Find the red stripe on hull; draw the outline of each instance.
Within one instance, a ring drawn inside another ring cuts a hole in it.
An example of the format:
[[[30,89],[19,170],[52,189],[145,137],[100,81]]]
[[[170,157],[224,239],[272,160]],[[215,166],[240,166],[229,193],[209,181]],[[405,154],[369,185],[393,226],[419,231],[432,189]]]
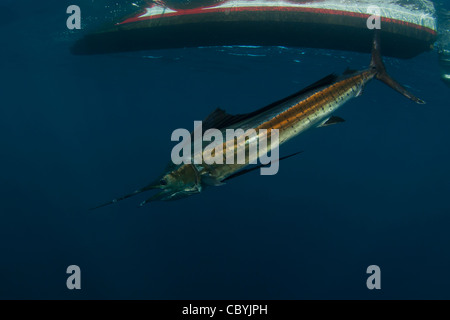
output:
[[[225,12],[261,11],[270,12],[270,11],[277,12],[297,12],[314,13],[330,15],[348,16],[366,19],[372,15],[339,10],[312,8],[279,7],[239,7],[237,8],[220,8],[204,10],[204,8],[191,9],[185,10],[180,10],[176,12],[165,13],[152,16],[142,17],[137,16],[126,20],[117,24],[117,25],[121,25],[136,22],[161,18],[167,18],[177,16],[203,14]],[[381,17],[381,21],[389,23],[393,23],[403,25],[428,32],[433,35],[438,34],[435,30],[409,22],[401,20],[383,17]]]

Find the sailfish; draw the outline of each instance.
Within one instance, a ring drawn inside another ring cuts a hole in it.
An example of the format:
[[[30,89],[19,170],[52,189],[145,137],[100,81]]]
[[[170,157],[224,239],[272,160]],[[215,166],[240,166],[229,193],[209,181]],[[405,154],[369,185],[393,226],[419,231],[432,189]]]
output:
[[[419,104],[424,104],[425,102],[411,93],[391,77],[387,72],[380,53],[379,31],[375,31],[372,43],[371,61],[368,68],[358,71],[346,70],[343,75],[330,74],[301,90],[289,96],[250,113],[235,115],[231,115],[218,108],[203,121],[203,131],[214,128],[224,131],[229,128],[256,129],[277,129],[279,133],[279,141],[280,145],[308,129],[314,127],[321,127],[345,121],[341,118],[333,115],[336,110],[350,100],[361,95],[366,84],[374,78],[381,81],[407,98]],[[94,209],[109,205],[150,190],[158,190],[160,191],[141,203],[140,207],[152,201],[163,200],[175,200],[197,194],[207,187],[220,185],[229,180],[252,171],[264,165],[247,168],[252,159],[246,158],[246,162],[242,164],[208,164],[182,163],[178,165],[171,163],[160,177],[150,184],[131,193],[108,202],[94,208]],[[286,159],[300,152],[291,155],[279,158],[279,160]]]

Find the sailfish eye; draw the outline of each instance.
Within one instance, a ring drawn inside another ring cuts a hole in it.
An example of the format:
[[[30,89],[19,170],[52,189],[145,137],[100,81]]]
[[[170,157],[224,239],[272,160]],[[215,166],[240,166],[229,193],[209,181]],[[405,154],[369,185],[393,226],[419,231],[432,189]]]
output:
[[[161,179],[160,181],[160,185],[164,185],[163,186],[167,185],[167,181],[165,179]]]

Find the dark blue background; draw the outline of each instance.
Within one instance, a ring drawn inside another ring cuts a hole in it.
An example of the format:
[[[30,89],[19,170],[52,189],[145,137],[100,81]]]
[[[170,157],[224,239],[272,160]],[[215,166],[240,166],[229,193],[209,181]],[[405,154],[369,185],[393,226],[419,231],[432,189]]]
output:
[[[66,27],[68,1],[48,3],[1,1],[10,14],[0,25],[1,46],[0,51],[0,189],[0,299],[7,299],[312,299],[385,299],[450,298],[450,210],[449,89],[440,81],[436,52],[429,52],[410,60],[386,59],[387,71],[428,103],[424,106],[413,103],[379,82],[370,82],[363,95],[344,106],[337,114],[348,121],[342,124],[310,131],[292,140],[281,148],[282,155],[304,149],[303,155],[282,162],[278,175],[267,177],[253,173],[185,200],[153,203],[143,208],[136,207],[146,194],[97,211],[87,211],[91,207],[145,185],[160,174],[168,161],[172,145],[170,135],[175,128],[192,128],[194,120],[201,120],[218,106],[232,113],[251,111],[294,92],[333,71],[342,72],[346,67],[363,68],[369,64],[370,55],[326,50],[267,48],[213,48],[173,50],[94,56],[72,56],[68,49],[84,31],[69,32]],[[66,267],[72,264],[80,265],[82,274],[82,290],[69,291],[66,287]],[[91,18],[105,13],[100,4],[79,0],[85,27],[98,22]],[[372,264],[380,265],[382,290],[369,291],[366,287],[366,268]]]

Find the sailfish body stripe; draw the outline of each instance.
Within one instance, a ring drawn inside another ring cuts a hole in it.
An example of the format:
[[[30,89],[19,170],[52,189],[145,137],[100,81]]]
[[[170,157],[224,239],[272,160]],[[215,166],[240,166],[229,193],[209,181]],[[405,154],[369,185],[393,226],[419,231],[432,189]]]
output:
[[[364,85],[374,77],[375,73],[370,69],[347,76],[344,76],[333,83],[313,91],[305,95],[301,95],[285,101],[252,119],[248,119],[243,123],[238,123],[232,127],[235,128],[255,129],[260,139],[270,137],[270,129],[279,129],[279,143],[280,145],[308,129],[318,125],[327,120],[331,115],[335,111],[346,102],[359,95]],[[241,164],[236,163],[230,164],[214,164],[206,166],[209,175],[213,176],[218,180],[222,180],[240,170],[250,162],[257,159],[249,159],[248,142],[240,141],[235,144],[231,141],[223,141],[222,155],[224,160],[228,152],[236,153],[239,148],[245,148],[246,158],[246,164]],[[266,129],[267,133],[263,130],[261,134],[260,129]]]
[[[337,109],[351,99],[358,95],[361,92],[363,85],[373,77],[368,70],[341,80],[321,90],[314,93],[308,97],[299,101],[293,101],[290,107],[284,110],[272,118],[261,124],[256,128],[276,129],[280,130],[280,144],[286,141],[307,129],[316,125],[320,124],[321,121],[325,120]]]

